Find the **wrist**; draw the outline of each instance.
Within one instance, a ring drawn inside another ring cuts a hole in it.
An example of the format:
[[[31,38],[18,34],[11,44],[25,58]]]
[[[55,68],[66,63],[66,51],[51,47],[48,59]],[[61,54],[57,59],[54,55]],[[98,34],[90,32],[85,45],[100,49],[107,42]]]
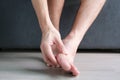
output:
[[[43,34],[47,33],[48,32],[53,29],[54,29],[54,25],[53,27],[52,23],[48,22],[40,25],[42,33]]]
[[[51,29],[54,28],[54,27],[51,21],[48,17],[44,17],[42,20],[38,19],[39,21],[39,23],[42,33],[45,33]]]
[[[46,27],[41,29],[42,33],[42,34],[46,34],[46,33],[51,31],[53,27],[49,26],[44,26]]]

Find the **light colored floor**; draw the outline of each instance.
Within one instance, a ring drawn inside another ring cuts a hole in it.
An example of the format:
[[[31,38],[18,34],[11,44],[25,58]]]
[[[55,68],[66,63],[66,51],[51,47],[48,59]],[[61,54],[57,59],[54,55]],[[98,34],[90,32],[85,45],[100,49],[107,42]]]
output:
[[[120,80],[120,54],[108,53],[81,53],[76,55],[75,60],[75,64],[81,72],[79,76],[75,77],[71,76],[71,74],[65,73],[62,69],[58,68],[50,68],[46,67],[43,61],[40,53],[38,52],[0,52],[0,80]]]

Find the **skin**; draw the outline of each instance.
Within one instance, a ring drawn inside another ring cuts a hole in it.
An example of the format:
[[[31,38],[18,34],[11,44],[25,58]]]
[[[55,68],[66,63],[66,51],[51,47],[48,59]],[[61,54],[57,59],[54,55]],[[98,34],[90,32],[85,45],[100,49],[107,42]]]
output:
[[[61,66],[65,71],[69,71],[73,73],[75,76],[79,74],[79,72],[78,70],[74,64],[74,58],[76,54],[77,49],[86,32],[89,28],[93,22],[94,21],[101,10],[103,6],[104,5],[106,0],[81,0],[81,4],[75,19],[74,23],[70,32],[63,40],[61,40],[61,36],[59,32],[59,23],[62,10],[64,4],[64,0],[32,0],[32,3],[38,18],[38,19],[42,33],[42,38],[40,47],[41,49],[44,61],[49,65],[47,66],[53,66],[53,67],[57,66],[57,67]]]

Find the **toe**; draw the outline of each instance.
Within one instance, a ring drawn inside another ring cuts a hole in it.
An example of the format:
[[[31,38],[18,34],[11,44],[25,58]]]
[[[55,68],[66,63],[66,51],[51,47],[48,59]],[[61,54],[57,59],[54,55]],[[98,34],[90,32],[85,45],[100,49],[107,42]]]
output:
[[[57,58],[58,62],[65,71],[69,71],[71,68],[71,66],[67,60],[65,55],[64,54],[60,54],[56,56],[58,57]]]
[[[58,54],[57,57],[58,62],[60,65],[65,71],[72,72],[73,75],[76,76],[79,74],[79,71],[74,64],[70,63],[67,58],[66,55],[62,54]]]
[[[71,71],[75,77],[76,76],[80,73],[79,71],[73,63],[71,66]]]

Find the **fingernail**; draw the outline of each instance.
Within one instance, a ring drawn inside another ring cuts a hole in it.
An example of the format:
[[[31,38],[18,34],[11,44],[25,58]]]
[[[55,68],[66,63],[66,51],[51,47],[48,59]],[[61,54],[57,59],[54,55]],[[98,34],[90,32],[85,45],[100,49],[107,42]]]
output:
[[[55,66],[59,68],[61,66],[59,65]]]
[[[50,64],[47,64],[48,67],[50,67]]]

